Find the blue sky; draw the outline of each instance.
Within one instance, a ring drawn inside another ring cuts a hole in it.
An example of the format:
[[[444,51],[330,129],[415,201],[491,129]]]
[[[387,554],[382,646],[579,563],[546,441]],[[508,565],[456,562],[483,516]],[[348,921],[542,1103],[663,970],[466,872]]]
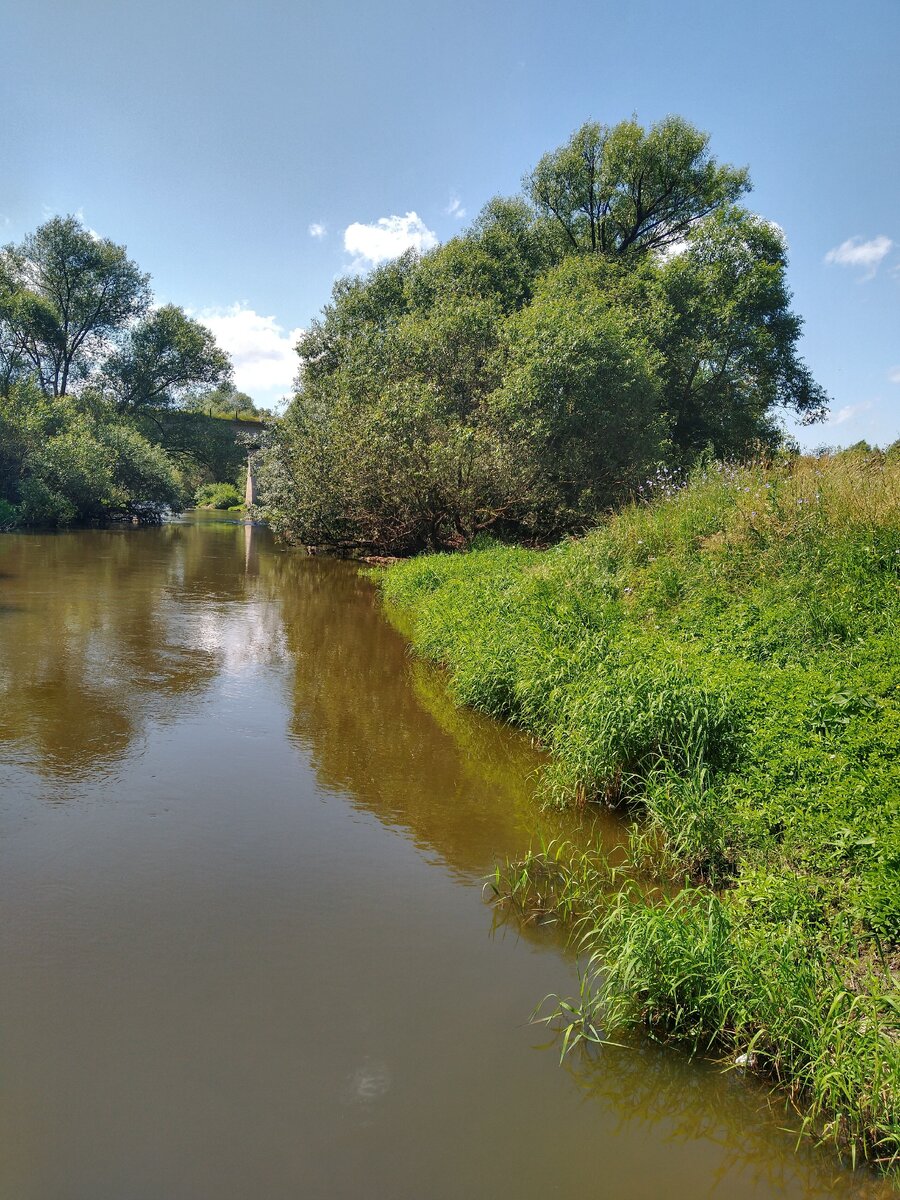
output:
[[[158,296],[204,317],[235,358],[238,383],[265,404],[290,390],[296,334],[326,302],[335,277],[411,243],[426,246],[457,233],[492,195],[517,192],[524,172],[588,118],[611,123],[634,114],[645,124],[676,112],[709,132],[718,158],[749,166],[755,186],[749,204],[787,232],[795,309],[806,319],[802,353],[832,397],[832,420],[800,433],[804,445],[894,440],[900,431],[900,0],[757,0],[750,6],[698,0],[634,0],[630,3],[501,3],[332,0],[329,4],[171,0],[0,0],[3,43],[0,203],[0,241],[16,240],[52,213],[78,212],[91,228],[122,243],[151,275]]]

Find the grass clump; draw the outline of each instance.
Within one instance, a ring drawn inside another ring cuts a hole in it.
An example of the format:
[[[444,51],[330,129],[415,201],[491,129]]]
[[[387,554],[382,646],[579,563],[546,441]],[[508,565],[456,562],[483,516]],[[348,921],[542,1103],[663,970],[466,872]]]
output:
[[[858,450],[767,465],[708,465],[682,484],[667,478],[595,532],[545,551],[490,545],[463,555],[423,557],[394,565],[381,580],[387,603],[402,617],[418,653],[446,667],[455,699],[523,727],[552,753],[542,786],[548,804],[603,802],[626,806],[635,818],[626,885],[616,897],[577,861],[566,878],[556,850],[550,866],[537,854],[517,876],[517,903],[543,910],[556,894],[574,914],[608,1029],[639,1022],[704,1052],[722,1048],[790,1086],[815,1128],[883,1164],[895,1164],[900,1146],[900,663],[900,454]]]
[[[239,509],[243,507],[243,497],[237,486],[229,482],[203,484],[197,490],[194,498],[195,504],[199,507],[221,510],[228,510]]]

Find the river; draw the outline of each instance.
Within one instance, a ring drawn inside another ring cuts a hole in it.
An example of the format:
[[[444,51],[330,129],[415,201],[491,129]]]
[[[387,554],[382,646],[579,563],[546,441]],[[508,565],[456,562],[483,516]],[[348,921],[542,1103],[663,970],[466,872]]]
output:
[[[352,566],[277,548],[266,531],[201,513],[159,528],[0,535],[0,1200],[265,1200],[607,1197],[615,1200],[870,1197],[893,1195],[884,1183],[840,1167],[831,1153],[797,1142],[784,1109],[741,1077],[645,1043],[559,1059],[558,1043],[527,1018],[542,996],[576,990],[575,964],[554,932],[518,929],[484,902],[481,883],[497,859],[523,850],[536,837],[568,830],[566,819],[542,817],[532,797],[538,757],[523,737],[449,704],[439,676],[411,660],[402,637],[384,620],[373,586]]]

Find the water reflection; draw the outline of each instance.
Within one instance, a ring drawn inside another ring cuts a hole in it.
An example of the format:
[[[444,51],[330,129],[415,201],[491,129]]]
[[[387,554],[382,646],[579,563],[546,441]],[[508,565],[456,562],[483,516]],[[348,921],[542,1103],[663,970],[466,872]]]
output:
[[[215,661],[174,618],[170,595],[183,569],[178,554],[136,554],[137,538],[118,534],[50,536],[13,536],[0,540],[5,579],[2,585],[5,614],[0,642],[0,737],[44,774],[79,778],[124,756],[140,728],[144,708],[152,702],[161,714],[176,712],[179,698],[200,690],[216,670]]]
[[[484,876],[498,856],[517,853],[537,837],[571,836],[579,823],[570,816],[540,814],[534,803],[534,776],[542,760],[525,738],[452,705],[438,673],[410,660],[405,640],[383,618],[373,586],[354,565],[276,550],[266,530],[244,524],[204,518],[153,530],[84,531],[62,535],[12,536],[0,540],[3,567],[2,598],[9,608],[0,642],[0,735],[6,762],[26,766],[48,780],[86,781],[109,777],[130,755],[138,753],[149,724],[175,722],[204,703],[224,677],[256,669],[284,670],[290,678],[290,734],[314,767],[321,789],[349,797],[353,804],[400,828],[459,876]]]
[[[175,721],[206,690],[237,650],[250,659],[278,640],[278,632],[261,612],[244,613],[238,630],[223,628],[222,614],[229,604],[246,602],[258,560],[247,540],[244,573],[234,571],[236,541],[246,539],[241,527],[220,525],[205,528],[174,524],[155,530],[84,531],[59,535],[23,535],[0,538],[0,559],[5,577],[0,584],[0,741],[7,743],[5,759],[30,766],[45,776],[82,780],[98,772],[107,773],[127,756],[150,718],[162,722]]]
[[[437,674],[411,660],[405,640],[383,619],[372,585],[353,564],[284,555],[274,561],[293,675],[291,732],[308,751],[322,788],[341,793],[386,823],[402,826],[418,845],[429,850],[455,872],[466,877],[485,875],[498,854],[517,852],[535,838],[573,832],[573,817],[540,813],[534,801],[535,773],[541,761],[526,739],[483,718],[454,709]]]
[[[168,1197],[351,1196],[569,1195],[871,1198],[888,1192],[864,1174],[841,1173],[828,1153],[794,1149],[787,1118],[749,1085],[643,1042],[570,1057],[560,1071],[556,1044],[538,1048],[526,1015],[545,991],[572,986],[572,970],[553,931],[535,929],[490,941],[491,914],[479,904],[477,882],[500,856],[517,853],[536,837],[585,835],[572,817],[540,815],[532,798],[540,757],[525,739],[449,704],[440,675],[410,660],[404,640],[382,618],[371,584],[353,566],[277,550],[264,530],[212,520],[157,529],[0,538],[0,733],[4,762],[58,801],[73,778],[109,807],[44,806],[36,791],[6,791],[4,813],[17,836],[2,840],[1,1008],[17,1036],[3,1043],[0,1109],[12,1132],[0,1152],[0,1194],[119,1197],[140,1189]]]
[[[863,1170],[853,1173],[842,1168],[831,1149],[801,1134],[802,1122],[780,1091],[719,1063],[690,1060],[683,1052],[632,1036],[619,1036],[620,1045],[581,1047],[564,1059],[564,1070],[586,1100],[614,1118],[616,1130],[643,1130],[648,1144],[685,1148],[698,1143],[717,1147],[720,1153],[710,1162],[709,1196],[726,1196],[738,1176],[767,1196],[786,1196],[799,1189],[804,1198],[841,1196],[849,1200],[888,1200],[897,1193],[891,1185]],[[557,1036],[544,1046],[559,1053],[560,1040]]]

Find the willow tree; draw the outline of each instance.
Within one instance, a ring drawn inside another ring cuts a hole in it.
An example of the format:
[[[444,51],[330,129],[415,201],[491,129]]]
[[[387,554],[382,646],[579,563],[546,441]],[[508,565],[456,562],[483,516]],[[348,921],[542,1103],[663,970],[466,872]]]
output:
[[[678,116],[669,116],[646,130],[635,121],[625,121],[611,127],[592,122],[582,125],[564,146],[544,155],[526,182],[531,199],[539,211],[554,222],[568,248],[617,256],[636,251],[662,251],[683,239],[700,220],[737,199],[750,188],[747,170],[719,164],[709,151],[709,137]]]
[[[658,288],[667,305],[667,320],[657,326],[656,342],[661,353],[664,379],[663,405],[669,419],[673,441],[684,458],[710,447],[720,456],[744,456],[756,446],[776,446],[781,438],[778,417],[788,411],[808,425],[824,418],[829,399],[797,352],[803,320],[790,309],[791,295],[786,281],[787,260],[785,239],[776,226],[736,206],[726,207],[698,223],[689,233],[682,251],[657,266]]]
[[[420,257],[411,252],[363,277],[341,281],[325,311],[300,342],[299,390],[264,465],[264,502],[280,533],[311,544],[404,551],[465,545],[484,529],[509,538],[544,539],[584,529],[629,497],[657,464],[686,466],[706,452],[739,457],[782,441],[779,412],[791,409],[806,421],[821,418],[827,400],[797,353],[801,322],[790,308],[785,247],[776,228],[736,204],[749,185],[747,171],[715,160],[706,135],[676,116],[645,129],[632,120],[610,127],[589,123],[538,163],[521,198],[491,201],[469,231]]]

